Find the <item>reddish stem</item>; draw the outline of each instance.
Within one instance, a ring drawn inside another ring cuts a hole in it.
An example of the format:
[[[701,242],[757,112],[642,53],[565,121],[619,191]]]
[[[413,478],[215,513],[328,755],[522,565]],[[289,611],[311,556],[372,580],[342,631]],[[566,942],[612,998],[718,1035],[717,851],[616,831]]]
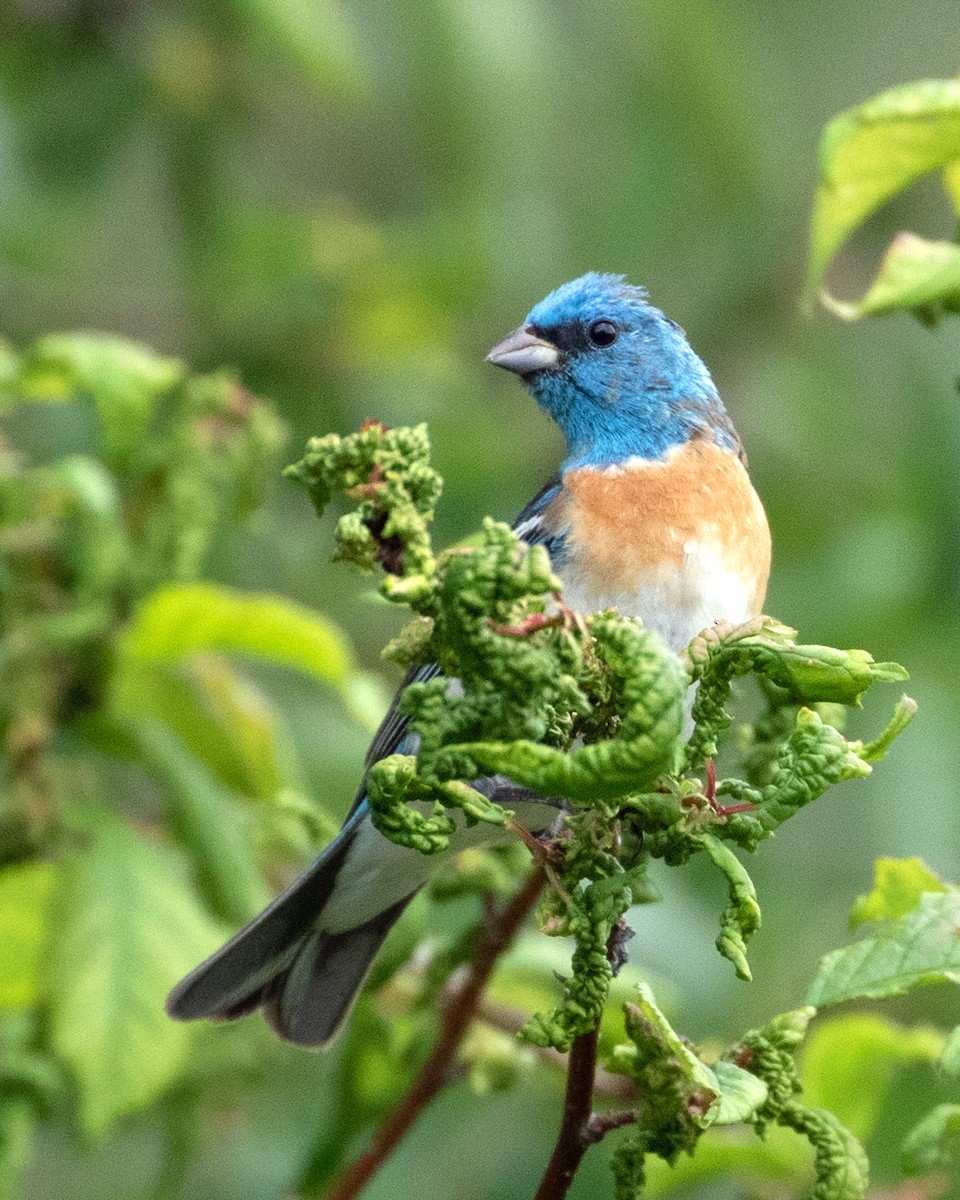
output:
[[[716,769],[714,760],[710,758],[705,761],[705,772],[706,776],[704,792],[704,796],[708,804],[719,817],[726,817],[732,814],[753,811],[756,807],[751,803],[742,803],[730,805],[721,805],[716,798]]]
[[[590,1146],[600,1141],[610,1132],[636,1121],[638,1112],[634,1109],[613,1110],[594,1114],[591,1109],[597,1070],[599,1027],[574,1039],[570,1053],[563,1116],[553,1153],[540,1183],[535,1200],[561,1200],[566,1196],[582,1158]]]
[[[534,1200],[558,1200],[566,1195],[584,1154],[593,1140],[590,1136],[590,1129],[599,1032],[597,1028],[574,1039],[570,1053],[563,1115],[555,1146]]]
[[[535,1200],[561,1200],[567,1193],[582,1159],[589,1147],[599,1141],[609,1132],[636,1121],[636,1110],[617,1110],[595,1114],[591,1111],[597,1075],[597,1058],[599,1039],[599,1021],[597,1027],[575,1039],[570,1050],[563,1116],[554,1149],[536,1194]],[[616,972],[623,941],[625,923],[622,917],[610,932],[607,942],[607,957]]]
[[[498,958],[507,949],[537,899],[545,881],[543,866],[537,862],[521,888],[503,908],[482,923],[475,955],[462,981],[448,992],[441,1027],[432,1050],[411,1087],[376,1132],[369,1148],[355,1160],[331,1186],[325,1200],[353,1200],[392,1153],[425,1108],[448,1082],[451,1068],[457,1049],[475,1013],[480,997]]]

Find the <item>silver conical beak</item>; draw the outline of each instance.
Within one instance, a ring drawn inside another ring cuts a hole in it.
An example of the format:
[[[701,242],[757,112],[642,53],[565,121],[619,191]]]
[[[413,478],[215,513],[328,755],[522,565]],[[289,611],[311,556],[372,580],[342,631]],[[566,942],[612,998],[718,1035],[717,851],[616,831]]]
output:
[[[559,363],[559,351],[554,344],[537,336],[525,327],[521,327],[510,333],[487,354],[486,361],[522,376],[541,370],[555,369]]]

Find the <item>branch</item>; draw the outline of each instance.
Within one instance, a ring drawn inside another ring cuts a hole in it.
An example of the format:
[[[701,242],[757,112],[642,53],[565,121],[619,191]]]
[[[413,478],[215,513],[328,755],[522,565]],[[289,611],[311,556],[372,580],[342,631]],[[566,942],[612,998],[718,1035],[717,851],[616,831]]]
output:
[[[441,1027],[431,1053],[411,1087],[376,1132],[369,1148],[355,1160],[331,1186],[325,1200],[353,1200],[393,1152],[426,1107],[448,1082],[451,1066],[458,1047],[470,1023],[474,1018],[479,1000],[498,958],[504,953],[536,901],[545,881],[543,866],[537,862],[520,889],[505,906],[481,923],[477,949],[464,978],[447,993]]]
[[[563,1116],[555,1147],[534,1200],[559,1200],[566,1195],[581,1160],[592,1140],[589,1134],[592,1112],[592,1101],[599,1034],[598,1028],[577,1037],[571,1046]]]
[[[601,1140],[608,1132],[634,1122],[638,1113],[632,1109],[616,1110],[595,1114],[591,1110],[597,1079],[597,1058],[599,1039],[599,1022],[594,1029],[575,1038],[569,1052],[567,1081],[562,1121],[554,1149],[537,1191],[535,1200],[561,1200],[567,1193],[582,1159],[588,1148]],[[622,952],[625,924],[623,917],[611,929],[607,942],[607,957],[612,965]]]

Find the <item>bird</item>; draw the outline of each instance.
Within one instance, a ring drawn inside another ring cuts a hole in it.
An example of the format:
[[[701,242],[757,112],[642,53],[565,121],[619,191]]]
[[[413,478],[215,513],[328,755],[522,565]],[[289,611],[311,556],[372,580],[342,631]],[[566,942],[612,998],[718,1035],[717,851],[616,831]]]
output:
[[[761,613],[770,566],[771,540],[764,508],[750,480],[744,448],[706,366],[693,350],[682,328],[649,302],[647,292],[619,275],[591,272],[550,292],[486,357],[488,362],[515,374],[562,432],[567,450],[561,465],[518,516],[512,528],[522,541],[546,546],[569,608],[587,613],[610,608],[639,619],[677,653],[718,620],[738,624]],[[461,827],[443,854],[428,856],[388,841],[371,823],[363,780],[339,834],[304,872],[260,914],[173,988],[166,1009],[174,1019],[235,1018],[260,1008],[279,1037],[306,1047],[324,1046],[340,1029],[388,931],[441,860],[495,835],[490,824]],[[500,776],[472,784],[515,811],[518,822],[535,834],[557,822],[557,800],[532,796]],[[414,754],[418,745],[394,699],[371,745],[363,771],[390,753]],[[404,685],[438,675],[436,664],[411,668]]]

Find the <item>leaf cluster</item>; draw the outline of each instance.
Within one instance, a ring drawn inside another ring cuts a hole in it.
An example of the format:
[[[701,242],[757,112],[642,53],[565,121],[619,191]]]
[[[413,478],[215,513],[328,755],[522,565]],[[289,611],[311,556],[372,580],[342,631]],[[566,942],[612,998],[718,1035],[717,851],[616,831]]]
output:
[[[19,353],[5,345],[0,352],[0,728],[4,751],[0,793],[0,986],[0,1194],[11,1194],[38,1117],[62,1112],[89,1138],[103,1138],[123,1119],[170,1093],[194,1068],[195,1031],[166,1019],[162,997],[176,980],[270,898],[265,871],[302,858],[331,835],[334,819],[305,799],[300,769],[281,714],[240,665],[254,659],[294,669],[335,692],[359,716],[370,719],[362,678],[340,632],[322,617],[277,595],[243,593],[199,579],[216,538],[252,512],[277,471],[284,430],[271,406],[248,392],[227,372],[193,376],[183,364],[117,338],[81,333],[46,337]],[[62,438],[36,462],[30,457],[31,430],[48,419],[85,432],[72,443]]]
[[[418,441],[413,483],[403,484],[403,459],[395,451],[418,432],[373,426],[350,437],[313,440],[306,460],[292,469],[322,508],[339,485],[361,506],[339,519],[338,542],[360,548],[349,556],[366,568],[378,561],[398,567],[380,583],[383,596],[414,611],[414,625],[390,650],[416,665],[434,662],[428,678],[408,684],[398,709],[409,722],[401,752],[370,766],[367,785],[375,823],[388,838],[427,854],[445,850],[460,823],[511,824],[511,814],[487,799],[483,781],[495,775],[564,810],[562,828],[542,850],[550,884],[538,914],[542,931],[575,942],[559,1003],[531,1018],[521,1030],[524,1042],[562,1053],[601,1024],[614,976],[625,960],[625,914],[632,905],[652,898],[648,872],[652,858],[677,867],[703,851],[728,882],[729,899],[719,918],[718,948],[748,980],[747,943],[761,919],[751,877],[732,847],[752,852],[784,822],[837,783],[868,775],[916,710],[903,698],[885,729],[872,742],[850,741],[830,719],[840,706],[858,706],[871,683],[904,680],[904,669],[861,652],[796,644],[794,631],[769,618],[705,631],[681,662],[637,623],[612,612],[583,616],[566,610],[543,548],[525,546],[504,526],[488,521],[473,543],[435,555],[427,549],[429,510]],[[804,1104],[795,1053],[814,1009],[787,1015],[743,1040],[711,1066],[673,1032],[648,989],[624,1009],[628,1043],[615,1050],[607,1066],[632,1078],[640,1101],[634,1126],[614,1158],[619,1195],[634,1196],[642,1186],[649,1154],[672,1162],[715,1124],[748,1123],[762,1133],[771,1124],[798,1132],[813,1146],[817,1197],[861,1197],[867,1183],[866,1159],[859,1144],[830,1113]],[[733,720],[727,710],[737,676],[758,677],[768,707],[749,740],[750,777],[713,780],[713,764]],[[696,686],[689,726],[683,738],[686,693]]]
[[[822,285],[830,264],[854,231],[884,204],[925,175],[936,174],[960,227],[960,80],[927,80],[896,86],[836,116],[824,129],[820,145],[819,176],[812,219],[806,293],[808,307],[817,295],[826,308],[846,321],[907,310],[928,326],[935,324],[945,315],[960,313],[960,245],[954,241],[926,239],[905,230],[892,239],[874,280],[859,301],[836,300]]]

